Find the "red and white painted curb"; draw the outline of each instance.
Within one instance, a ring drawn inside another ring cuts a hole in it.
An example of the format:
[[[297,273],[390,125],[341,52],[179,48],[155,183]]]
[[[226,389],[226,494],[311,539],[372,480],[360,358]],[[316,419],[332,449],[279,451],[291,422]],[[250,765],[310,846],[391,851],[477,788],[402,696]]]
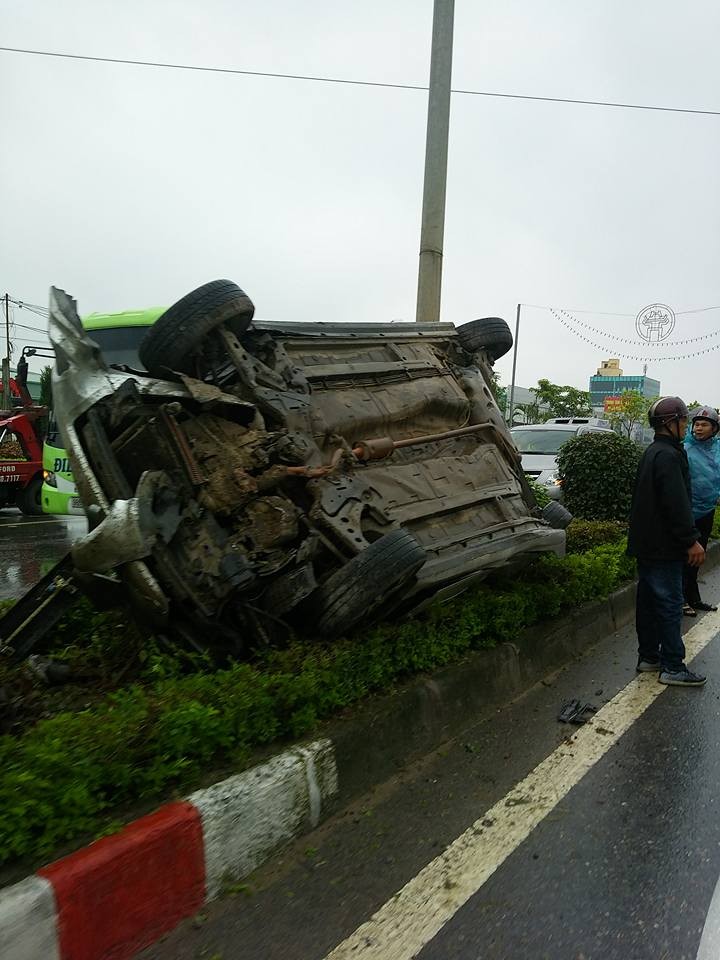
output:
[[[334,748],[331,740],[320,740],[278,755],[265,763],[190,795],[186,800],[170,803],[132,823],[115,835],[100,840],[44,868],[23,881],[0,891],[0,960],[128,960],[220,894],[224,884],[248,876],[282,844],[316,825],[339,789]]]

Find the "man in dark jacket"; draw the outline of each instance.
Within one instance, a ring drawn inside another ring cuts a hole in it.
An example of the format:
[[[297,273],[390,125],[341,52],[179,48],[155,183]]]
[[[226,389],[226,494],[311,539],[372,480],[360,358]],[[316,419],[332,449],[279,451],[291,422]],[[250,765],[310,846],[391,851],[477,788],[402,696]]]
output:
[[[649,421],[655,432],[654,441],[643,454],[638,469],[631,510],[628,551],[638,562],[638,580],[636,618],[639,651],[638,672],[659,671],[659,682],[670,685],[699,686],[705,683],[706,678],[689,670],[684,664],[685,650],[681,632],[683,603],[683,569],[686,562],[695,567],[703,563],[705,556],[693,519],[688,461],[682,442],[687,429],[688,409],[679,397],[666,397],[655,401],[648,412]]]

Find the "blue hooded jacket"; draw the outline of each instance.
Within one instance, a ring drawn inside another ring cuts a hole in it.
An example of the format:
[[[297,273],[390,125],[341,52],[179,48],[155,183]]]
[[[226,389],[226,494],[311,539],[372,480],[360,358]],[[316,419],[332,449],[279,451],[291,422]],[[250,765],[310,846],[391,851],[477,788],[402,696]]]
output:
[[[714,510],[720,496],[720,434],[705,441],[698,441],[689,429],[684,441],[689,463],[692,492],[692,506],[694,519],[698,519]]]

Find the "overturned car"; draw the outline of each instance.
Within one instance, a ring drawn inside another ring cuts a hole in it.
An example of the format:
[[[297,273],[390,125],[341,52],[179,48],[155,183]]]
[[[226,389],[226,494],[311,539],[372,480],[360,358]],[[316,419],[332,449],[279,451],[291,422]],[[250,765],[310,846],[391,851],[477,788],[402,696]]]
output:
[[[493,317],[462,325],[401,323],[381,324],[257,322],[250,298],[233,282],[218,279],[190,293],[159,317],[140,345],[138,369],[107,366],[99,348],[81,326],[74,301],[61,290],[51,289],[49,333],[57,355],[52,390],[58,420],[91,530],[73,549],[74,566],[87,590],[128,605],[151,628],[201,648],[241,654],[257,639],[272,642],[292,629],[318,635],[340,635],[363,623],[415,610],[437,595],[449,597],[495,569],[543,551],[564,551],[564,531],[545,522],[526,483],[519,458],[490,390],[493,362],[510,349],[513,340],[505,322]],[[560,527],[570,518],[559,506],[564,516],[548,518]]]

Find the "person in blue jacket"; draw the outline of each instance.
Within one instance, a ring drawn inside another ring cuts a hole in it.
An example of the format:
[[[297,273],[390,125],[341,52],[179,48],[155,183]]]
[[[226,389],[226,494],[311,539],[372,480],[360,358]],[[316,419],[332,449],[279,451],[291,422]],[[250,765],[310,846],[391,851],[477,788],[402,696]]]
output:
[[[692,429],[687,434],[684,441],[689,463],[692,493],[692,507],[695,524],[700,534],[699,542],[706,549],[713,523],[716,505],[720,496],[720,417],[717,410],[710,406],[703,406],[694,411],[692,417]],[[683,613],[687,616],[696,616],[698,611],[715,611],[717,607],[701,600],[698,584],[698,568],[685,565],[683,579],[684,601]]]

